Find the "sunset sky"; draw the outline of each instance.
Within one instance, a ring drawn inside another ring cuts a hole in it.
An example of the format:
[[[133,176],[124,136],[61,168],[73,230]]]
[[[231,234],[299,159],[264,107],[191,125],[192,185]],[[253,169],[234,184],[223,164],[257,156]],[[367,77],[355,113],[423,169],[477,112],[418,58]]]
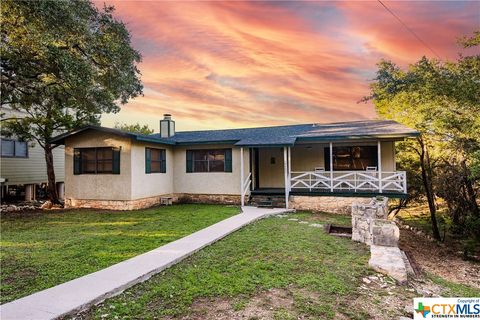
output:
[[[118,122],[147,124],[157,132],[162,113],[172,113],[179,130],[227,128],[303,123],[371,119],[376,117],[373,105],[356,102],[369,93],[368,86],[375,74],[376,64],[381,58],[390,59],[404,67],[425,55],[430,57],[434,54],[422,44],[376,1],[340,1],[294,2],[278,1],[256,2],[220,1],[212,2],[106,1],[116,7],[116,16],[126,23],[131,34],[133,46],[144,56],[140,66],[145,96],[130,100],[117,115],[103,115],[102,122],[106,127]],[[402,2],[384,1],[386,5],[392,10],[443,59],[455,59],[459,52],[468,53],[457,46],[456,37],[469,34],[480,27],[480,1],[422,1]]]

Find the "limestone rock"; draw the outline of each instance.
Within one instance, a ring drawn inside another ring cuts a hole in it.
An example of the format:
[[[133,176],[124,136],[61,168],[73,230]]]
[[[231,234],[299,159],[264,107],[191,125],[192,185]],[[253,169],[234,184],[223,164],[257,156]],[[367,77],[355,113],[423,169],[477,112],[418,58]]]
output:
[[[47,200],[49,201],[46,201],[46,202],[42,204],[40,208],[43,209],[51,209],[53,205],[51,201]]]
[[[371,257],[369,261],[369,266],[375,270],[379,272],[390,276],[394,279],[400,284],[405,284],[407,281],[407,271],[403,260],[401,250],[397,247],[391,247],[371,245]]]

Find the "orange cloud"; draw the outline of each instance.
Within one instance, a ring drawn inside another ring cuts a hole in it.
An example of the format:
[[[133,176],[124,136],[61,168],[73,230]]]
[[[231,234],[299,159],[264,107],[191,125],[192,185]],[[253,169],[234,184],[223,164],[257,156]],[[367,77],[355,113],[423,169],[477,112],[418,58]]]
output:
[[[375,113],[371,104],[357,104],[358,100],[368,94],[368,83],[374,76],[376,62],[381,58],[389,58],[402,64],[413,62],[423,54],[431,54],[376,2],[164,2],[108,1],[117,8],[116,15],[126,23],[132,35],[133,45],[144,55],[140,67],[145,88],[144,96],[133,100],[123,107],[119,115],[105,115],[102,123],[109,125],[116,121],[141,121],[158,129],[158,121],[164,112],[172,113],[177,121],[177,126],[180,130],[351,120],[374,118]],[[478,3],[453,3],[385,2],[414,30],[444,57],[454,58],[456,53],[455,37],[472,31],[478,21]]]

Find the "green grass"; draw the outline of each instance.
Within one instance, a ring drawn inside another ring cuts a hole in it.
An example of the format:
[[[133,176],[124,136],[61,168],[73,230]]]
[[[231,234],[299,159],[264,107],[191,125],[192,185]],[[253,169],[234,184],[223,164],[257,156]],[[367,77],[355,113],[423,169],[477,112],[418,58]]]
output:
[[[122,318],[151,319],[188,314],[191,303],[200,298],[211,299],[219,298],[231,301],[233,310],[243,309],[251,297],[262,290],[274,288],[296,288],[294,296],[294,313],[324,319],[335,319],[336,307],[341,303],[347,301],[349,296],[355,293],[361,276],[369,272],[365,266],[368,260],[369,252],[366,246],[355,243],[348,239],[328,235],[320,228],[315,228],[282,218],[272,217],[257,222],[236,232],[165,271],[90,310],[85,318],[110,319]],[[327,223],[348,224],[350,217],[301,213],[292,216],[300,219]],[[288,319],[295,318],[286,310],[278,308],[275,312],[275,319]]]
[[[33,214],[21,216],[1,216],[1,271],[0,302],[4,303],[101,269],[155,248],[185,236],[238,213],[239,208],[214,205],[177,205],[166,207],[160,207],[143,210],[118,212],[85,210]]]
[[[480,297],[480,289],[469,286],[463,284],[452,282],[435,275],[431,274],[427,274],[427,277],[434,283],[446,289],[445,293],[452,297]]]
[[[404,223],[410,226],[415,227],[421,230],[427,234],[432,235],[432,222],[428,206],[424,205],[411,205],[413,206],[405,210],[401,210],[397,217],[401,219]],[[448,230],[451,225],[451,223],[445,208],[440,208],[436,214],[438,227],[441,234]]]

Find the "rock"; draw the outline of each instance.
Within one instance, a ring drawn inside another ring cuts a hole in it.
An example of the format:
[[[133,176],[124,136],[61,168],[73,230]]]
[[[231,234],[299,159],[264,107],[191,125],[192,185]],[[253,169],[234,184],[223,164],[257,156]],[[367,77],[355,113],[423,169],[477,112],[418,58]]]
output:
[[[398,320],[412,320],[412,318],[402,316],[398,318],[400,319]]]
[[[46,201],[46,202],[42,204],[40,208],[43,209],[51,209],[53,205],[51,201]]]
[[[369,266],[376,271],[383,273],[390,276],[396,280],[400,284],[405,284],[407,281],[407,272],[402,256],[400,249],[397,247],[391,247],[371,245],[371,257],[369,261]]]
[[[324,226],[321,224],[313,223],[309,225],[309,226],[317,228],[321,228]]]
[[[299,221],[299,219],[293,218],[289,218],[288,221]]]
[[[408,304],[404,306],[404,311],[409,314],[413,314],[414,313],[414,309],[412,305],[413,304]]]
[[[370,284],[372,281],[367,278],[363,278],[362,281],[367,284]]]
[[[300,224],[307,224],[310,222],[304,221],[299,221]]]

